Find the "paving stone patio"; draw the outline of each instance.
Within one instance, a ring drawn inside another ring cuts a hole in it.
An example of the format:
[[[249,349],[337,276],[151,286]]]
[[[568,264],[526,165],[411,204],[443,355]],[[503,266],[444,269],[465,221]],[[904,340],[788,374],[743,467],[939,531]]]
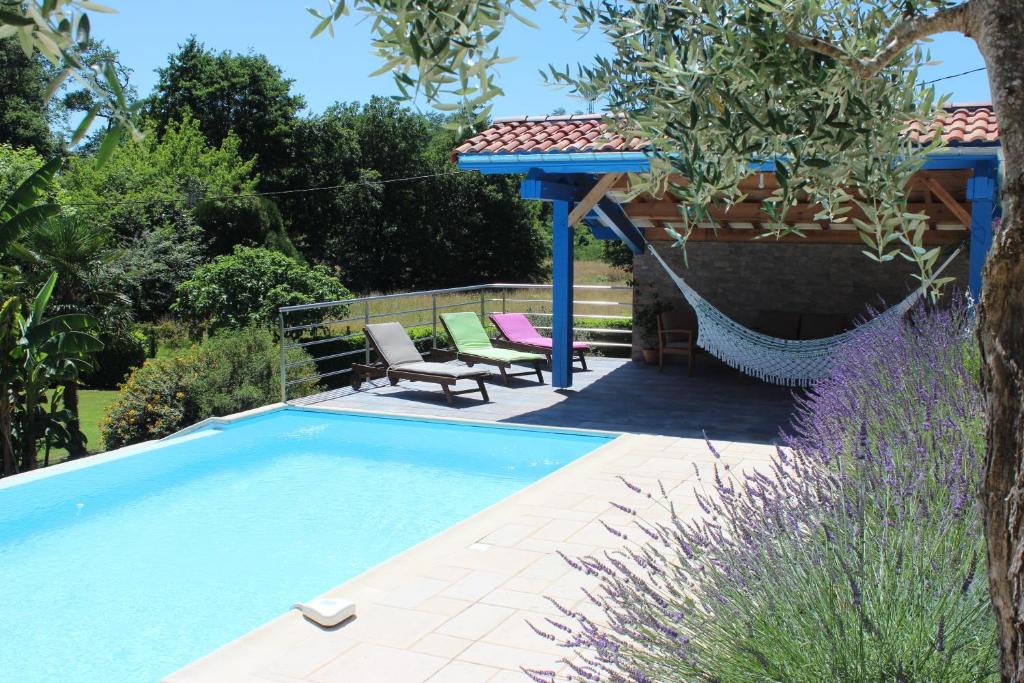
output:
[[[792,410],[792,390],[765,384],[745,376],[704,355],[691,378],[682,366],[668,365],[661,374],[656,367],[621,359],[589,358],[587,371],[574,371],[572,390],[555,390],[528,378],[513,378],[508,388],[496,377],[487,383],[491,401],[484,403],[477,394],[456,398],[454,406],[448,407],[436,385],[404,382],[394,387],[381,379],[357,392],[346,389],[306,398],[297,403],[352,409],[540,425],[700,438],[705,431],[713,439],[767,443],[774,441],[781,426],[787,424]],[[545,380],[550,383],[550,374],[545,372]]]
[[[557,552],[578,556],[615,549],[623,542],[604,528],[604,523],[629,534],[633,521],[610,501],[633,507],[648,520],[666,518],[658,502],[627,490],[618,477],[655,491],[660,481],[681,517],[699,515],[695,492],[700,485],[694,466],[709,474],[713,464],[728,465],[735,471],[767,465],[775,448],[770,443],[791,412],[790,392],[747,380],[723,368],[705,364],[692,379],[675,367],[660,375],[655,368],[609,359],[595,359],[590,372],[575,374],[573,391],[557,392],[522,381],[507,389],[493,384],[491,404],[465,397],[450,409],[433,386],[423,391],[385,385],[357,393],[341,392],[316,397],[315,408],[369,410],[398,414],[630,431],[485,510],[328,592],[326,596],[351,598],[357,605],[357,617],[335,628],[321,629],[292,610],[166,678],[169,683],[227,683],[239,681],[290,683],[497,683],[530,681],[522,667],[554,671],[565,681],[564,652],[529,627],[557,614],[547,597],[599,619],[582,592],[593,583],[567,565]],[[700,436],[703,429],[711,436],[721,457],[716,459]]]

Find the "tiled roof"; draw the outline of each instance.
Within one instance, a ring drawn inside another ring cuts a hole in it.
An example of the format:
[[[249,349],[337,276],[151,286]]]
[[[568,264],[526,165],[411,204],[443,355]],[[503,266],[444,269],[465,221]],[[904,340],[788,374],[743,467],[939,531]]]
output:
[[[925,127],[919,122],[912,122],[908,128],[914,142],[928,142],[938,129],[942,128],[942,137],[946,143],[964,145],[997,143],[999,139],[999,131],[998,120],[991,104],[972,104],[954,105],[946,108],[944,114]]]
[[[470,153],[486,153],[599,152],[639,151],[646,145],[646,141],[638,137],[627,139],[609,132],[602,113],[570,116],[526,116],[495,119],[491,127],[470,138],[454,150],[453,156]]]
[[[638,137],[625,138],[609,131],[604,114],[582,114],[569,116],[524,116],[495,119],[491,127],[468,139],[453,151],[453,158],[466,154],[538,153],[549,152],[617,152],[640,151],[647,145],[646,140]],[[999,130],[995,114],[990,104],[972,104],[947,107],[944,114],[926,126],[916,121],[907,128],[915,142],[927,141],[941,125],[945,142],[953,144],[988,144],[998,142]]]

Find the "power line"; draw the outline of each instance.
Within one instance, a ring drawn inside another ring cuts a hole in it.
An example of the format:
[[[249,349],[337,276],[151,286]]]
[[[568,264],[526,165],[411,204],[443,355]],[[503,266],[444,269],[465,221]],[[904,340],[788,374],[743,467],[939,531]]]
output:
[[[988,67],[981,67],[958,73],[949,75],[934,79],[921,83],[922,86],[959,77],[986,70]]]
[[[442,173],[420,175],[380,180],[357,180],[347,183],[325,186],[319,186],[271,191],[203,196],[196,198],[184,197],[161,199],[157,198],[144,200],[104,200],[88,202],[74,202],[61,204],[65,207],[127,206],[137,205],[189,203],[191,201],[208,201],[242,199],[253,197],[266,197],[337,190],[356,184],[371,186],[415,181],[450,176],[467,172],[459,169]]]

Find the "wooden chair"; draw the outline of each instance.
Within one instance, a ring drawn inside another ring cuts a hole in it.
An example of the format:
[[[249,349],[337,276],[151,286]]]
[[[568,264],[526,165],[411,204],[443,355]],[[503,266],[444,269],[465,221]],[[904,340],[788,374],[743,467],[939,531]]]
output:
[[[455,348],[458,359],[464,362],[471,368],[476,363],[497,366],[505,385],[509,386],[509,378],[514,377],[536,375],[539,384],[544,384],[541,365],[547,361],[545,355],[506,348],[497,348],[493,345],[478,316],[474,312],[442,313],[440,317],[442,325]],[[517,363],[533,365],[533,369],[520,372],[511,372],[510,368]]]
[[[365,325],[364,332],[383,361],[370,364],[352,363],[351,387],[357,391],[365,379],[386,377],[394,387],[401,380],[435,383],[440,385],[448,404],[453,405],[455,396],[479,392],[485,402],[490,400],[483,380],[490,376],[490,372],[448,363],[425,361],[402,326],[397,321]],[[476,389],[452,390],[459,379],[477,383]]]
[[[663,370],[664,359],[666,355],[678,355],[687,357],[688,375],[692,375],[695,364],[695,356],[698,351],[696,344],[697,328],[696,314],[688,307],[680,312],[675,310],[659,314],[657,319],[658,333],[658,359],[659,373]]]
[[[492,340],[492,344],[497,347],[539,353],[546,356],[548,367],[552,364],[553,342],[551,338],[541,336],[526,316],[520,313],[496,313],[488,315],[499,334],[499,338]],[[572,362],[579,362],[583,370],[587,370],[585,354],[590,351],[590,346],[583,342],[573,341],[572,346],[573,355]]]

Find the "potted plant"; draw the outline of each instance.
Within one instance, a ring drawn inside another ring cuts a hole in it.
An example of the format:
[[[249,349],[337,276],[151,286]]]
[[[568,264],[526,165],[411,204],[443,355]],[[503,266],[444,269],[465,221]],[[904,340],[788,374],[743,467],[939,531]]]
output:
[[[644,361],[649,364],[657,363],[658,345],[658,319],[659,315],[672,309],[671,304],[663,301],[655,292],[648,303],[637,307],[634,313],[633,323],[635,328],[639,331],[641,342],[641,350]]]

